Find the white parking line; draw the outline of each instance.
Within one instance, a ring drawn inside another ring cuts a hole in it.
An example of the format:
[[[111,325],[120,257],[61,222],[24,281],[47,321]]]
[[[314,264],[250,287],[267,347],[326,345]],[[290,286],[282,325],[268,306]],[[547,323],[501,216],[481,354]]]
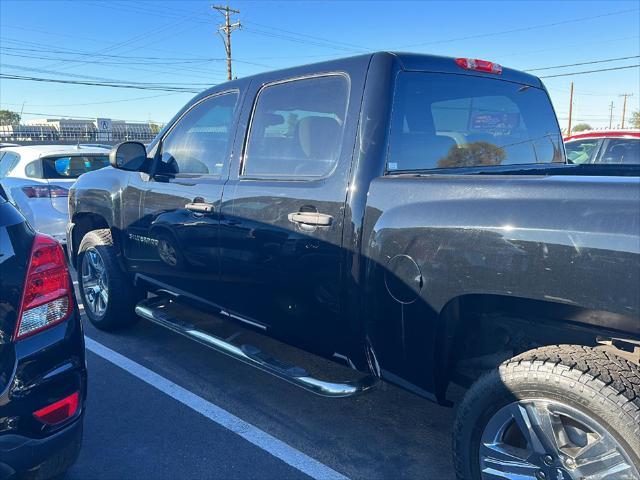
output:
[[[162,376],[92,339],[85,336],[85,343],[88,350],[110,362],[204,416],[215,423],[231,431],[244,439],[305,474],[315,479],[323,479],[349,480],[345,476],[294,448],[216,405],[178,385]]]

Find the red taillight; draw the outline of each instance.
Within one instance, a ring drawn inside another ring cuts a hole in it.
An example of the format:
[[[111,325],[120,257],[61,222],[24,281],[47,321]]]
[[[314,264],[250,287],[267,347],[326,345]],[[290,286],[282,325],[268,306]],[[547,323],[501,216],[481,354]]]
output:
[[[69,191],[69,190],[63,187],[58,186],[54,185],[49,186],[50,191],[50,195],[52,198],[61,197],[68,197]]]
[[[68,189],[59,186],[53,185],[33,185],[29,186],[22,187],[22,190],[28,198],[45,198],[68,197]]]
[[[73,394],[34,412],[33,414],[35,418],[48,425],[55,425],[63,422],[74,416],[78,410],[79,398],[79,393],[77,392]]]
[[[68,271],[63,250],[60,244],[49,236],[37,234],[33,243],[30,260],[27,272],[20,311],[14,336],[14,340],[18,340],[54,325],[66,319],[73,310],[73,305]]]
[[[50,191],[48,185],[35,185],[31,186],[27,186],[22,188],[22,190],[28,198],[50,198]]]
[[[486,73],[501,74],[502,72],[502,68],[499,64],[483,60],[467,58],[457,58],[455,61],[459,67],[469,70],[481,71]]]

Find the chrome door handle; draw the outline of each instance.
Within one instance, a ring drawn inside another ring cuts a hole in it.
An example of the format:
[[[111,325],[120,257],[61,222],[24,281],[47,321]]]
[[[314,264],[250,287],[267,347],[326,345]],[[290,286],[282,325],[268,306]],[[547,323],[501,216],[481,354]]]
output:
[[[333,218],[331,215],[314,212],[296,212],[288,214],[288,219],[290,222],[297,223],[305,225],[322,226],[328,226],[332,224]]]
[[[199,213],[212,213],[214,210],[214,205],[209,203],[201,202],[192,202],[186,204],[185,207],[188,210]]]

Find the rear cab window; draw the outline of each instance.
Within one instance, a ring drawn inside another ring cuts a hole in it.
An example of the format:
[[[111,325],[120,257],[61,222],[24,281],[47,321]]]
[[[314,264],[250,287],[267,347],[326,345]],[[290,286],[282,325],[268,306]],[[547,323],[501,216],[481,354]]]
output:
[[[517,83],[491,78],[441,73],[401,72],[398,76],[394,98],[387,164],[387,172],[452,168],[565,162],[559,129],[548,95],[542,89]]]
[[[43,176],[47,179],[74,179],[85,173],[101,169],[109,165],[109,160],[107,155],[90,155],[78,156],[74,155],[72,156],[48,157],[42,159]]]

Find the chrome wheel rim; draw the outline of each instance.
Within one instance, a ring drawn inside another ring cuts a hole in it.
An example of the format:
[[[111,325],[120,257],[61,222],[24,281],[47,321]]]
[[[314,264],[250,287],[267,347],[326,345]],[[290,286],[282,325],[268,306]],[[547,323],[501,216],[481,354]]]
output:
[[[108,278],[105,266],[101,256],[94,248],[89,248],[84,255],[81,268],[82,286],[86,308],[92,313],[97,316],[102,316],[105,312],[107,308],[109,297],[109,293],[107,280]]]
[[[516,401],[498,410],[491,418],[482,433],[479,452],[480,470],[483,479],[538,480],[572,480],[577,479],[592,480],[640,480],[640,474],[627,454],[615,438],[595,419],[574,408],[559,402],[541,399]]]

